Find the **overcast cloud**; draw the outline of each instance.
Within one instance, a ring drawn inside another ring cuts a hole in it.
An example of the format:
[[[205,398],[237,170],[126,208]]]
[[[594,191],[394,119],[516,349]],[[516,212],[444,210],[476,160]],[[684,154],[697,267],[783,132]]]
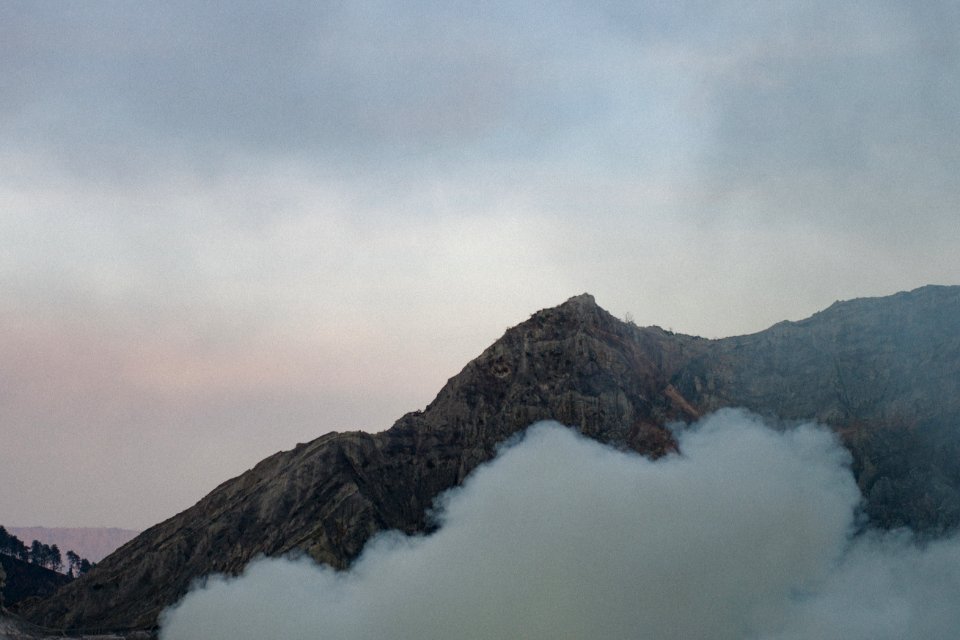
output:
[[[514,323],[586,290],[613,313],[690,333],[718,336],[754,331],[780,320],[802,318],[834,301],[960,280],[956,235],[960,141],[957,7],[952,3],[869,2],[789,2],[471,3],[236,3],[5,2],[0,5],[0,394],[0,514],[12,524],[147,526],[189,505],[218,483],[273,452],[335,428],[384,429],[403,412],[423,407],[446,379]]]

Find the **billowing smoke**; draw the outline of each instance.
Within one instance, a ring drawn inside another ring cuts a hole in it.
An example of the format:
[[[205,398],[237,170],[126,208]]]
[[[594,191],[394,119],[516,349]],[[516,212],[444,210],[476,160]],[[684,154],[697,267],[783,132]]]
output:
[[[556,424],[539,423],[438,502],[439,529],[430,536],[408,537],[389,532],[374,539],[349,571],[338,573],[307,560],[263,559],[253,562],[239,578],[212,578],[163,615],[161,640],[299,638],[351,640],[654,639],[896,639],[953,637],[960,624],[960,544],[948,540],[920,549],[904,534],[878,534],[851,539],[855,510],[860,497],[848,467],[848,456],[828,430],[811,425],[776,432],[745,411],[725,410],[679,433],[681,453],[653,461],[598,444]]]

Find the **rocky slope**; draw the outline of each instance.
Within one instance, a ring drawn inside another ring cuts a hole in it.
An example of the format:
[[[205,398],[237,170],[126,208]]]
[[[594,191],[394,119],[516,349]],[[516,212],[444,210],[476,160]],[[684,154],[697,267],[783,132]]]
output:
[[[37,623],[62,628],[146,628],[199,577],[214,572],[237,572],[255,555],[303,552],[339,568],[348,565],[373,533],[387,528],[416,533],[427,529],[426,512],[434,498],[495,454],[496,445],[538,419],[551,418],[573,426],[591,437],[652,456],[663,455],[675,446],[665,425],[723,406],[740,405],[788,420],[817,417],[840,431],[854,452],[859,482],[870,498],[869,515],[880,525],[910,524],[936,532],[956,526],[960,480],[955,469],[960,371],[956,318],[960,316],[960,287],[930,287],[888,298],[840,303],[806,321],[780,324],[756,335],[712,341],[619,322],[585,295],[536,314],[507,333],[447,383],[428,408],[402,417],[385,433],[334,433],[266,459],[248,472],[221,485],[192,508],[144,532],[99,564],[91,573],[25,612]]]
[[[866,511],[872,523],[888,528],[907,526],[928,534],[939,534],[960,524],[960,341],[960,287],[930,286],[892,296],[840,302],[802,322],[782,322],[760,333],[714,341],[706,351],[683,367],[672,382],[699,410],[708,411],[724,406],[742,406],[785,420],[818,420],[836,428],[854,455],[854,470],[863,493],[867,498]]]

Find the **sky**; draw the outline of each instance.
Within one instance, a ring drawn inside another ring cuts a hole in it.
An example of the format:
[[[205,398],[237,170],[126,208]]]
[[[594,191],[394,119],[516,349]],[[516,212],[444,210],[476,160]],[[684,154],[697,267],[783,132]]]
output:
[[[383,430],[403,413],[424,407],[447,380],[513,324],[585,291],[618,317],[708,337],[750,333],[784,319],[801,319],[839,299],[889,294],[923,285],[960,283],[956,214],[960,197],[960,7],[951,2],[684,2],[232,2],[0,2],[0,524],[11,525],[147,527],[188,507],[216,485],[273,453],[332,430]]]
[[[950,537],[917,546],[902,530],[852,537],[860,495],[849,468],[850,457],[827,428],[808,424],[792,430],[774,431],[744,411],[726,410],[710,416],[679,435],[681,452],[653,461],[600,445],[556,424],[539,424],[441,499],[438,529],[430,535],[408,537],[394,531],[374,539],[348,571],[339,572],[306,559],[255,559],[240,577],[215,576],[198,585],[160,618],[161,640],[295,638],[351,640],[496,639],[656,640],[925,640],[954,637],[960,621],[960,538]]]

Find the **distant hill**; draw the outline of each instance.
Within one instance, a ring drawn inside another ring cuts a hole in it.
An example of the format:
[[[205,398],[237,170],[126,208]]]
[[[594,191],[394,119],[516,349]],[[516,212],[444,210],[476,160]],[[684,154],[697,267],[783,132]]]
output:
[[[28,544],[33,540],[38,540],[42,543],[50,545],[56,544],[63,553],[71,549],[81,557],[93,562],[98,562],[124,544],[138,535],[140,531],[116,528],[66,528],[30,527],[16,527],[6,526],[7,530]]]
[[[58,572],[5,555],[0,553],[0,563],[6,575],[5,584],[3,591],[3,602],[5,606],[13,608],[19,603],[27,598],[35,596],[41,598],[50,596],[60,587],[70,582],[71,578]]]
[[[428,511],[439,493],[460,484],[475,467],[495,456],[498,445],[538,420],[555,419],[594,439],[656,458],[676,449],[669,423],[693,420],[720,407],[739,406],[786,421],[817,419],[835,430],[852,453],[854,473],[867,502],[865,511],[873,527],[908,527],[933,537],[960,526],[960,287],[932,286],[888,297],[840,302],[804,321],[781,323],[756,334],[713,341],[623,322],[601,309],[590,295],[580,295],[555,308],[542,310],[508,332],[444,385],[430,406],[402,417],[389,429],[379,433],[332,433],[267,458],[241,476],[225,482],[191,508],[151,528],[52,597],[24,608],[24,614],[36,623],[55,628],[152,628],[160,612],[181,597],[196,579],[214,572],[237,574],[254,556],[303,553],[338,568],[347,567],[373,535],[388,528],[412,534],[429,530]]]

